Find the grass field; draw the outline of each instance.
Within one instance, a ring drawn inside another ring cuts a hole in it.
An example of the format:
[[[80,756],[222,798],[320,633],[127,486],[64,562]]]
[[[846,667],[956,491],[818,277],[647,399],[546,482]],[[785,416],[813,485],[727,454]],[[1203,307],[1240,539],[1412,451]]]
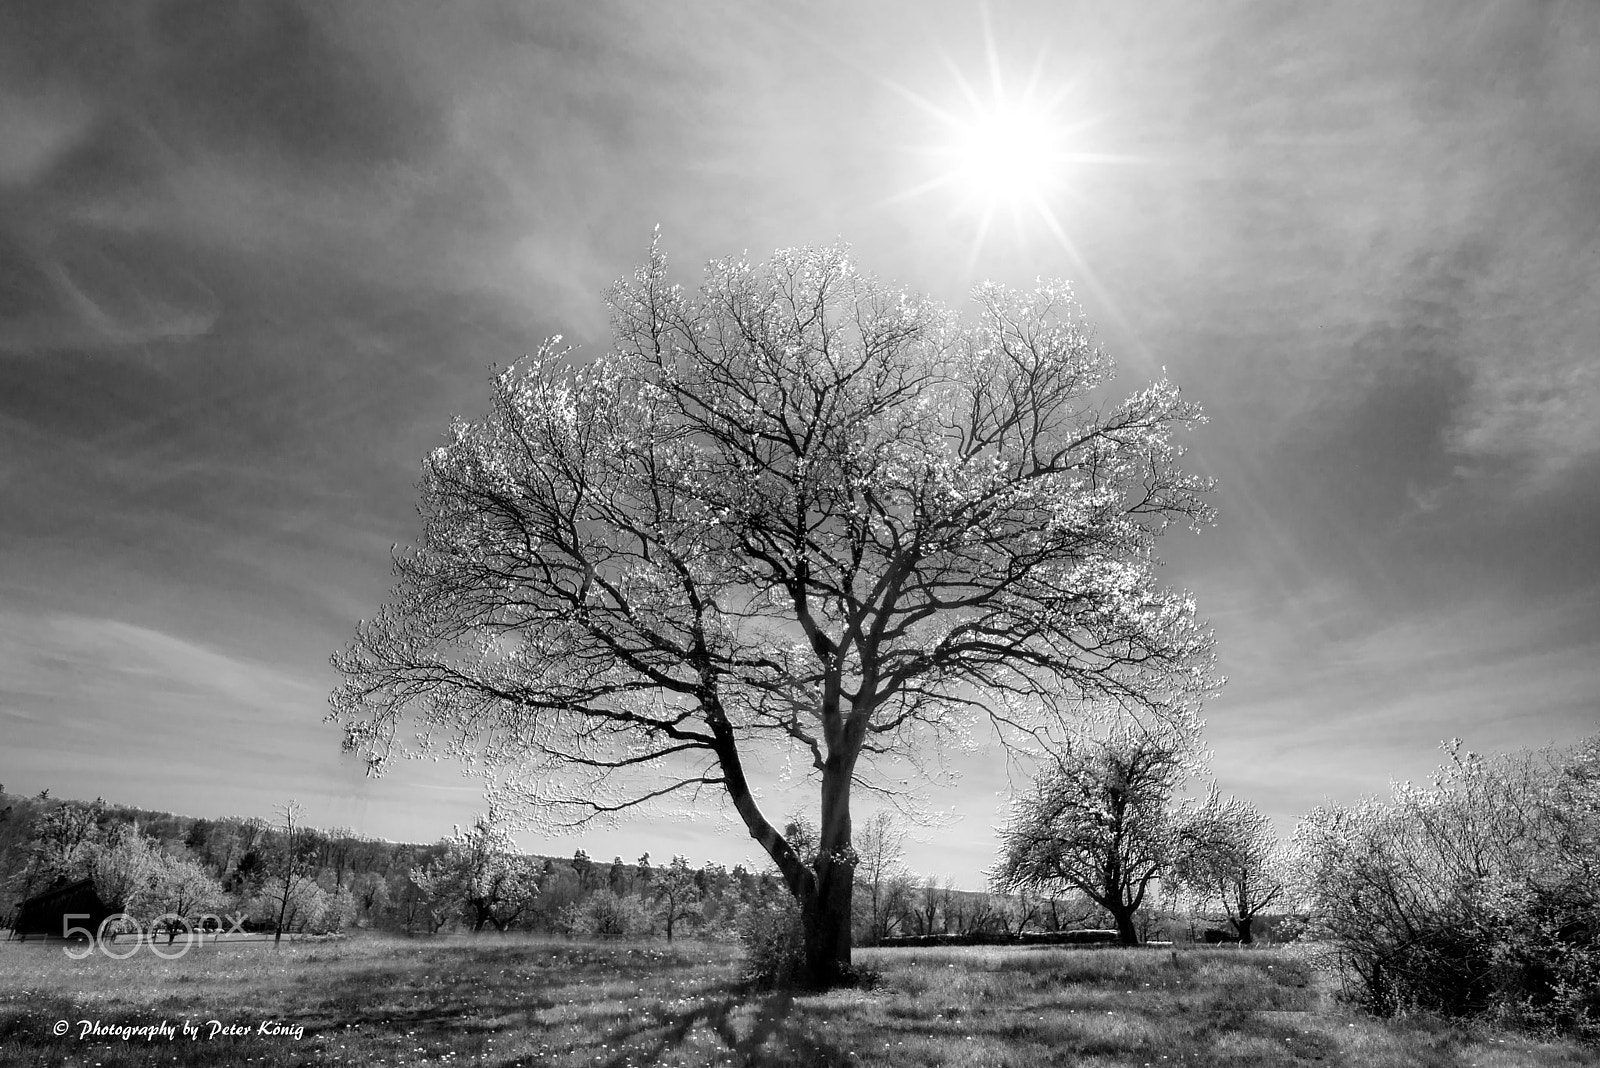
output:
[[[953,1066],[1348,1066],[1359,1068],[1517,1068],[1600,1064],[1596,1050],[1505,1035],[1467,1033],[1426,1021],[1377,1021],[1339,1011],[1301,960],[1283,951],[1025,948],[862,950],[857,961],[882,973],[877,988],[798,996],[743,991],[736,950],[713,945],[612,945],[487,938],[430,941],[369,937],[321,944],[208,946],[169,963],[142,951],[127,960],[68,960],[60,946],[0,944],[0,1065],[169,1066],[230,1065],[443,1065],[625,1068],[638,1065]],[[175,1038],[79,1036],[84,1020],[109,1025],[174,1027]],[[212,1033],[211,1020],[246,1034]]]

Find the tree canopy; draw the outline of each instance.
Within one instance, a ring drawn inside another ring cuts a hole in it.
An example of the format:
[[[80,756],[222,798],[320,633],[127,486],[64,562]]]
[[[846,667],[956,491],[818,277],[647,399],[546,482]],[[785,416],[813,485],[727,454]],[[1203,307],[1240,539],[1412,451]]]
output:
[[[849,966],[852,784],[882,785],[875,762],[918,754],[985,715],[1016,737],[1045,737],[1090,703],[1180,715],[1212,687],[1210,641],[1187,594],[1156,585],[1154,539],[1174,522],[1205,521],[1204,482],[1182,471],[1172,433],[1198,423],[1200,413],[1163,380],[1115,401],[1104,394],[1113,370],[1065,283],[1047,283],[1030,292],[979,286],[972,320],[859,272],[842,247],[779,252],[763,265],[735,259],[711,264],[697,293],[672,284],[658,247],[647,262],[610,293],[612,348],[583,364],[556,339],[495,377],[487,416],[453,422],[448,442],[427,457],[421,483],[422,543],[394,558],[399,582],[390,600],[334,661],[345,679],[331,701],[347,745],[377,768],[409,746],[482,762],[498,776],[498,799],[554,821],[576,822],[711,788],[723,793],[778,867],[806,914],[808,967],[819,982]],[[749,760],[774,755],[809,767],[821,784],[816,853],[801,856],[761,810],[749,781]]]

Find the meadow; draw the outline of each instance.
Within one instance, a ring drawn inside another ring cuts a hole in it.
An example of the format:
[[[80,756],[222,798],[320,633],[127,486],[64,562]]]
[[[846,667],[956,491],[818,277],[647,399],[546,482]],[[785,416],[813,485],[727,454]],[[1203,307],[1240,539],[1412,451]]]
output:
[[[857,950],[857,961],[880,975],[874,987],[815,994],[751,991],[741,982],[738,950],[716,944],[604,944],[490,936],[428,940],[359,936],[320,943],[209,945],[169,962],[142,951],[126,960],[66,958],[61,945],[0,943],[0,1065],[165,1066],[234,1065],[439,1065],[625,1068],[644,1065],[912,1066],[1311,1066],[1366,1068],[1515,1068],[1596,1065],[1600,1056],[1578,1045],[1455,1027],[1429,1020],[1378,1021],[1345,1010],[1294,950],[1184,949],[991,948]],[[82,1034],[82,1020],[109,1027],[171,1026],[174,1038]]]

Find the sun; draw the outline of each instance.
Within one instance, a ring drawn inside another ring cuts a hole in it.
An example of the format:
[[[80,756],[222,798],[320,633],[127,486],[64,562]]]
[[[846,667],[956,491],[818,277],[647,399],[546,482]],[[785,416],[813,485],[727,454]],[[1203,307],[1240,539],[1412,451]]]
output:
[[[885,203],[932,197],[944,200],[972,236],[966,263],[969,273],[998,227],[1010,228],[1019,247],[1031,246],[1042,237],[1064,252],[1080,278],[1088,271],[1068,232],[1068,222],[1082,211],[1091,210],[1087,190],[1095,187],[1089,169],[1100,165],[1140,162],[1104,151],[1098,144],[1107,136],[1107,115],[1089,109],[1090,84],[1071,74],[1064,75],[1045,47],[1029,68],[1002,61],[986,6],[981,4],[984,68],[965,70],[947,55],[942,58],[951,78],[942,91],[918,91],[884,78],[883,84],[915,107],[928,121],[926,142],[906,146],[921,162],[919,179],[910,187],[888,197]]]
[[[975,109],[971,116],[952,118],[949,143],[941,153],[947,157],[947,184],[955,185],[968,199],[988,211],[1046,204],[1062,176],[1067,160],[1062,143],[1065,131],[1062,122],[1042,107],[1025,102],[1011,103],[1001,99]]]

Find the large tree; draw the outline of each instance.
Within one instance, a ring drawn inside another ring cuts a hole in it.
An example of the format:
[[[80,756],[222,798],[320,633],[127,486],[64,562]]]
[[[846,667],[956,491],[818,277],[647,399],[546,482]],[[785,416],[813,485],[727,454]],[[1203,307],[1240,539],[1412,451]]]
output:
[[[499,770],[497,797],[569,824],[715,788],[777,865],[803,912],[809,979],[828,984],[849,969],[852,874],[851,785],[891,783],[876,766],[969,730],[975,715],[1038,736],[1089,701],[1174,713],[1210,686],[1210,640],[1185,593],[1159,588],[1152,577],[1154,539],[1172,523],[1204,520],[1203,483],[1181,471],[1170,435],[1200,417],[1165,381],[1116,401],[1103,395],[1112,370],[1064,283],[1022,293],[987,284],[975,291],[976,317],[965,325],[940,305],[861,275],[842,248],[778,252],[768,263],[715,262],[697,293],[672,285],[660,250],[609,295],[614,346],[585,364],[552,343],[495,377],[489,415],[453,424],[448,442],[426,458],[422,480],[423,543],[397,556],[394,596],[335,661],[345,680],[331,700],[347,746],[381,769],[409,723],[428,745]],[[816,848],[801,855],[763,812],[749,780],[754,763],[798,757],[819,785]]]
[[[1139,940],[1135,917],[1153,886],[1170,867],[1175,845],[1173,793],[1196,771],[1199,759],[1197,726],[1168,722],[1147,725],[1132,721],[1117,724],[1102,737],[1085,732],[1037,776],[1032,792],[1018,799],[1002,832],[1000,858],[991,876],[996,888],[1005,892],[1057,893],[1078,890],[1111,915],[1122,944],[1137,945]]]

